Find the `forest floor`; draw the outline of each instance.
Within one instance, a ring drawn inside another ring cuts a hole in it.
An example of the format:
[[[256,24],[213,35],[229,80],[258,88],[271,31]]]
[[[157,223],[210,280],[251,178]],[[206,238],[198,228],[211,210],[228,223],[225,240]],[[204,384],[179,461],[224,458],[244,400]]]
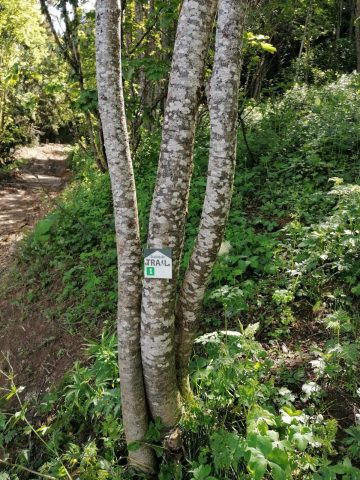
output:
[[[43,394],[51,384],[56,383],[71,366],[77,357],[80,345],[83,341],[82,336],[76,337],[69,334],[59,322],[48,320],[47,311],[51,302],[51,290],[56,289],[54,284],[49,286],[49,295],[35,303],[31,309],[27,308],[29,291],[19,289],[19,282],[15,282],[17,286],[15,291],[11,287],[15,271],[12,266],[17,244],[39,219],[55,206],[55,199],[70,179],[70,173],[68,167],[68,146],[57,144],[47,144],[34,147],[22,147],[16,153],[16,162],[19,166],[14,170],[1,175],[0,180],[0,354],[0,368],[10,371],[12,368],[16,377],[15,383],[26,387],[27,395],[32,397]]]

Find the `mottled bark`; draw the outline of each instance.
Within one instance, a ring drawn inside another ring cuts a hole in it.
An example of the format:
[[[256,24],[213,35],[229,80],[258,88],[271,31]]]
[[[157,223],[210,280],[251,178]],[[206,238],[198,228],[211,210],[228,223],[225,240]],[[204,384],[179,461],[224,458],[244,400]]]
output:
[[[127,442],[142,441],[147,430],[148,421],[142,370],[140,346],[140,306],[141,284],[141,251],[135,185],[125,115],[121,70],[120,27],[119,17],[120,13],[120,0],[97,0],[96,15],[96,49],[97,79],[100,113],[104,131],[104,137],[112,188],[116,234],[118,261],[118,343],[122,407],[122,412]],[[154,466],[153,452],[145,445],[137,450],[129,453],[130,462],[143,470],[153,470]]]
[[[184,280],[177,307],[176,361],[179,387],[183,396],[188,396],[190,391],[188,380],[188,362],[191,354],[194,335],[196,331],[199,312],[208,280],[222,241],[231,200],[235,165],[238,98],[240,77],[241,45],[244,9],[245,4],[237,0],[220,0],[219,5],[214,64],[209,93],[210,131],[211,135],[207,185],[200,226],[196,242]]]
[[[152,279],[144,281],[142,303],[141,341],[143,368],[148,403],[152,417],[160,417],[163,423],[168,426],[174,425],[180,417],[180,408],[179,393],[176,382],[174,338],[174,309],[176,285],[183,241],[192,166],[192,156],[199,92],[203,81],[204,69],[217,1],[213,0],[184,0],[179,20],[170,77],[156,187],[150,214],[148,242],[148,248],[169,247],[173,249],[173,280]]]

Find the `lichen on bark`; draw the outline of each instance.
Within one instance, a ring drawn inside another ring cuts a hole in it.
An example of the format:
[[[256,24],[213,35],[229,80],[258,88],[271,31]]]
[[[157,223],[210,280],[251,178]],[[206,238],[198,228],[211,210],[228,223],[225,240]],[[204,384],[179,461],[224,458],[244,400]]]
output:
[[[148,402],[152,417],[160,417],[163,423],[170,427],[178,421],[181,411],[181,405],[176,380],[174,336],[174,316],[175,294],[183,241],[191,175],[193,147],[200,89],[203,82],[205,63],[217,4],[217,0],[184,0],[178,25],[169,84],[156,186],[151,208],[149,224],[148,248],[170,247],[173,251],[173,280],[144,280],[142,302],[141,342],[143,369]]]
[[[148,418],[142,370],[140,343],[141,258],[141,249],[134,175],[130,152],[126,121],[121,72],[120,19],[121,6],[119,0],[98,0],[96,10],[96,53],[97,83],[100,113],[104,131],[104,138],[112,189],[116,233],[118,268],[118,308],[117,321],[119,362],[122,406],[122,413],[127,443],[142,442],[148,427]],[[129,452],[130,463],[145,471],[154,471],[155,465],[154,452],[142,443],[140,448]]]
[[[210,274],[222,241],[231,200],[235,167],[238,99],[240,76],[242,34],[245,9],[245,3],[238,0],[220,0],[219,4],[214,63],[209,92],[210,134],[210,149],[206,191],[197,239],[185,276],[176,310],[176,360],[178,383],[183,396],[187,397],[190,393],[188,378],[188,364],[192,349],[194,335],[196,331],[199,313]]]

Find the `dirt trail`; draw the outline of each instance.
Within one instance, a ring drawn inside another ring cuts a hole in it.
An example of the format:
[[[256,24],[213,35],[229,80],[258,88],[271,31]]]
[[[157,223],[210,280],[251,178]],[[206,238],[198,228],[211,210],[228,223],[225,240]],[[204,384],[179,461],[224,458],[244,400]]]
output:
[[[44,215],[47,209],[45,199],[51,199],[60,192],[69,176],[68,167],[68,149],[66,145],[54,144],[48,144],[35,147],[22,147],[16,153],[16,159],[24,161],[24,165],[11,175],[0,176],[0,275],[5,268],[11,254],[15,249],[16,244],[36,221]]]
[[[44,393],[53,385],[57,383],[80,355],[83,335],[71,335],[56,318],[48,313],[53,307],[53,298],[62,287],[61,282],[55,283],[48,286],[44,297],[34,299],[30,299],[33,288],[27,284],[22,285],[20,272],[16,273],[18,278],[14,280],[11,264],[11,258],[17,243],[28,230],[54,206],[52,199],[57,196],[69,179],[67,145],[48,144],[35,147],[20,148],[16,157],[25,161],[24,165],[17,170],[15,174],[0,176],[0,368],[8,371],[12,367],[17,378],[15,384],[25,386],[24,398],[36,398]],[[7,385],[4,376],[0,374],[0,386]]]

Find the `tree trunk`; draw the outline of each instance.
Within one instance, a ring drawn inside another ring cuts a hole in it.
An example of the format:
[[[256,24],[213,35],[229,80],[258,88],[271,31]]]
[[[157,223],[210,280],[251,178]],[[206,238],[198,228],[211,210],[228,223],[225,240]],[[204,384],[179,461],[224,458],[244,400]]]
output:
[[[127,442],[142,441],[148,428],[148,418],[142,372],[140,345],[140,307],[141,285],[141,250],[135,184],[126,123],[121,70],[120,25],[119,21],[121,8],[119,0],[98,0],[96,16],[96,40],[97,78],[100,112],[104,129],[104,136],[112,188],[115,220],[118,261],[118,343],[122,407],[122,412]],[[153,453],[149,447],[143,445],[138,449],[129,453],[130,462],[145,471],[153,471],[155,464]]]
[[[310,0],[308,5],[305,22],[303,35],[301,41],[300,47],[297,60],[297,64],[295,78],[295,82],[297,82],[299,77],[300,69],[300,63],[303,55],[304,49],[305,47],[306,49],[306,54],[308,53],[307,50],[309,46],[308,43],[308,32],[311,21],[313,10],[312,0]]]
[[[0,111],[0,134],[2,134],[4,130],[5,124],[6,106],[7,98],[6,93],[6,89],[4,86],[4,89],[2,93],[1,92]]]
[[[90,111],[88,109],[85,113],[85,115],[87,126],[88,133],[90,142],[90,146],[94,157],[95,162],[97,166],[100,171],[104,172],[108,169],[104,167],[98,148],[96,141],[94,127],[92,120]]]
[[[178,421],[181,413],[180,390],[184,395],[188,394],[187,368],[197,318],[208,279],[222,240],[230,204],[234,173],[241,42],[244,3],[237,0],[220,0],[214,67],[210,88],[211,145],[207,188],[198,238],[186,275],[177,310],[177,349],[175,353],[175,298],[179,268],[182,252],[192,166],[193,147],[200,89],[203,83],[204,69],[218,0],[184,0],[178,26],[169,85],[156,187],[150,213],[148,243],[149,248],[172,248],[173,279],[145,279],[143,283],[140,331],[141,251],[134,177],[130,155],[121,78],[120,16],[121,6],[118,0],[98,0],[96,16],[96,44],[98,93],[101,119],[104,126],[104,137],[112,186],[117,244],[119,289],[118,296],[118,317],[119,359],[123,417],[127,442],[139,441],[141,448],[130,453],[130,462],[145,471],[154,471],[154,458],[151,451],[142,443],[148,426],[147,405],[153,419],[159,417],[164,425],[170,428]],[[181,371],[178,377],[176,367]]]
[[[337,18],[336,23],[335,40],[337,41],[340,39],[341,35],[342,20],[343,10],[343,0],[337,0]]]
[[[176,287],[183,241],[192,165],[193,146],[200,88],[203,81],[205,62],[217,4],[217,0],[184,0],[178,25],[169,85],[156,187],[150,213],[148,243],[148,248],[159,248],[168,247],[172,249],[173,267],[173,280],[150,279],[144,280],[142,302],[141,331],[141,342],[143,369],[148,403],[152,417],[160,417],[165,426],[174,426],[180,417],[180,400],[176,380],[174,338],[174,308]]]
[[[360,0],[356,0],[356,4],[355,33],[356,46],[357,62],[357,72],[360,73]]]
[[[210,85],[209,111],[210,115],[210,153],[206,191],[200,226],[195,246],[185,276],[177,307],[177,329],[176,342],[177,346],[176,357],[178,381],[182,394],[187,397],[190,392],[188,377],[188,364],[192,349],[194,335],[196,331],[199,311],[201,307],[207,283],[222,241],[231,200],[235,167],[238,96],[240,80],[241,49],[245,3],[238,0],[220,0],[213,72]]]
[[[256,99],[254,100],[259,100],[261,93],[262,88],[264,79],[266,75],[267,67],[268,62],[267,61],[266,53],[264,51],[261,55],[260,60],[257,65],[256,70],[251,82],[250,91],[251,98]]]

